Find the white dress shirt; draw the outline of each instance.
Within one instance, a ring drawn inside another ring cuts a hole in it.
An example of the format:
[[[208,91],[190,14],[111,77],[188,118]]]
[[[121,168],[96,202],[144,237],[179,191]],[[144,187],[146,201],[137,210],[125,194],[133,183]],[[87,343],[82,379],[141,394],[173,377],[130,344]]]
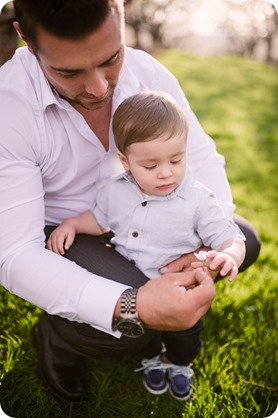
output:
[[[104,147],[79,113],[53,90],[44,76],[35,57],[24,47],[17,50],[13,58],[0,68],[0,230],[0,282],[11,292],[29,301],[50,313],[95,326],[108,332],[112,331],[112,317],[116,303],[126,286],[100,277],[89,272],[70,261],[44,248],[44,226],[58,224],[65,218],[76,215],[89,209],[94,201],[98,189],[107,178],[123,170],[116,153],[112,132],[110,127],[109,152],[105,151]],[[214,191],[227,214],[232,214],[234,207],[224,168],[224,158],[216,152],[214,142],[205,134],[188,104],[175,78],[148,54],[127,48],[123,71],[113,98],[113,111],[127,97],[143,89],[149,89],[169,92],[185,110],[189,124],[188,161],[194,178],[204,183]]]
[[[124,173],[111,180],[99,190],[95,205],[91,208],[99,224],[105,228],[109,228],[114,231],[115,235],[112,242],[116,245],[116,250],[140,269],[147,277],[152,278],[158,277],[160,268],[183,255],[194,251],[204,245],[218,251],[225,241],[237,237],[245,241],[244,236],[233,220],[229,217],[225,216],[222,209],[211,190],[197,181],[193,182],[188,172],[182,184],[168,195],[162,196],[145,195],[140,189],[130,173]]]

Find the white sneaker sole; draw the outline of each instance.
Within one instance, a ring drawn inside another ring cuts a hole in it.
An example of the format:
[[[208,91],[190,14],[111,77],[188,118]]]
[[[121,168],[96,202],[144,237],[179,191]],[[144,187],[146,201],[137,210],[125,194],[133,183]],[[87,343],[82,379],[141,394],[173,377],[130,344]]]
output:
[[[173,397],[178,400],[182,401],[186,401],[187,400],[192,396],[193,390],[191,387],[190,391],[183,397],[179,397],[173,393],[173,392],[170,385],[169,386],[169,391],[172,397]]]

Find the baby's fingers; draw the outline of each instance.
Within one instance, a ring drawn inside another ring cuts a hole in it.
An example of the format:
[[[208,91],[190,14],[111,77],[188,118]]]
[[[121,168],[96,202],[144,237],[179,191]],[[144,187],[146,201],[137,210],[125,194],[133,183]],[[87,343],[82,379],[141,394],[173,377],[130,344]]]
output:
[[[231,271],[230,276],[228,280],[231,282],[234,281],[238,273],[238,268],[237,266],[233,266],[232,270]]]
[[[219,253],[211,251],[210,253],[209,251],[209,256],[207,261],[207,265],[211,270],[215,270],[225,262],[225,258],[224,258],[222,253]]]
[[[230,281],[234,280],[238,272],[238,269],[234,262],[231,260],[227,260],[222,267],[220,271],[221,276],[225,276],[230,275]]]
[[[61,246],[59,239],[59,238],[56,234],[52,234],[54,235],[51,235],[47,242],[47,248],[52,251],[58,254],[62,255],[64,254],[63,243]]]
[[[48,240],[47,239],[46,248],[52,251],[54,251],[53,246],[53,240],[51,236],[50,236]]]
[[[75,236],[75,234],[71,232],[69,232],[65,239],[63,245],[64,243],[64,247],[67,251],[70,248],[73,243]]]
[[[66,237],[64,236],[60,236],[60,235],[56,237],[55,247],[56,249],[55,253],[56,252],[61,255],[64,255],[65,251],[64,249],[64,245]]]

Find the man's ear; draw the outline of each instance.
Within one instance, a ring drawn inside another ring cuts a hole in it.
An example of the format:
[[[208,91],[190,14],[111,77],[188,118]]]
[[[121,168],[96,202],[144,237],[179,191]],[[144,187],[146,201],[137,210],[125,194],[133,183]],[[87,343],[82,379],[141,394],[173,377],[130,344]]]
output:
[[[119,151],[118,150],[118,155],[121,162],[123,166],[126,171],[129,171],[130,167],[129,169],[129,165],[127,157]]]
[[[13,25],[15,29],[21,38],[26,44],[26,45],[31,53],[34,55],[35,55],[34,51],[30,43],[26,38],[21,29],[19,22],[15,21],[14,23],[13,21]]]

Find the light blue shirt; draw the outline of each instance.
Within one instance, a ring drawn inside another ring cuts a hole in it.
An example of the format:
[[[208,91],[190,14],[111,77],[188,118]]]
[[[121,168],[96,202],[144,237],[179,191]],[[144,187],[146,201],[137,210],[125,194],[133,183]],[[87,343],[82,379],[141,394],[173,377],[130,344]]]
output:
[[[245,239],[242,233],[233,220],[225,215],[213,192],[199,182],[192,181],[188,173],[183,182],[177,189],[167,196],[151,196],[143,194],[130,173],[125,173],[111,180],[98,192],[96,204],[92,207],[92,211],[96,217],[99,224],[105,228],[109,227],[115,234],[113,240],[117,251],[136,265],[148,278],[156,278],[159,274],[159,269],[184,254],[192,252],[204,245],[210,247],[215,250],[219,250],[223,242],[234,237]]]

